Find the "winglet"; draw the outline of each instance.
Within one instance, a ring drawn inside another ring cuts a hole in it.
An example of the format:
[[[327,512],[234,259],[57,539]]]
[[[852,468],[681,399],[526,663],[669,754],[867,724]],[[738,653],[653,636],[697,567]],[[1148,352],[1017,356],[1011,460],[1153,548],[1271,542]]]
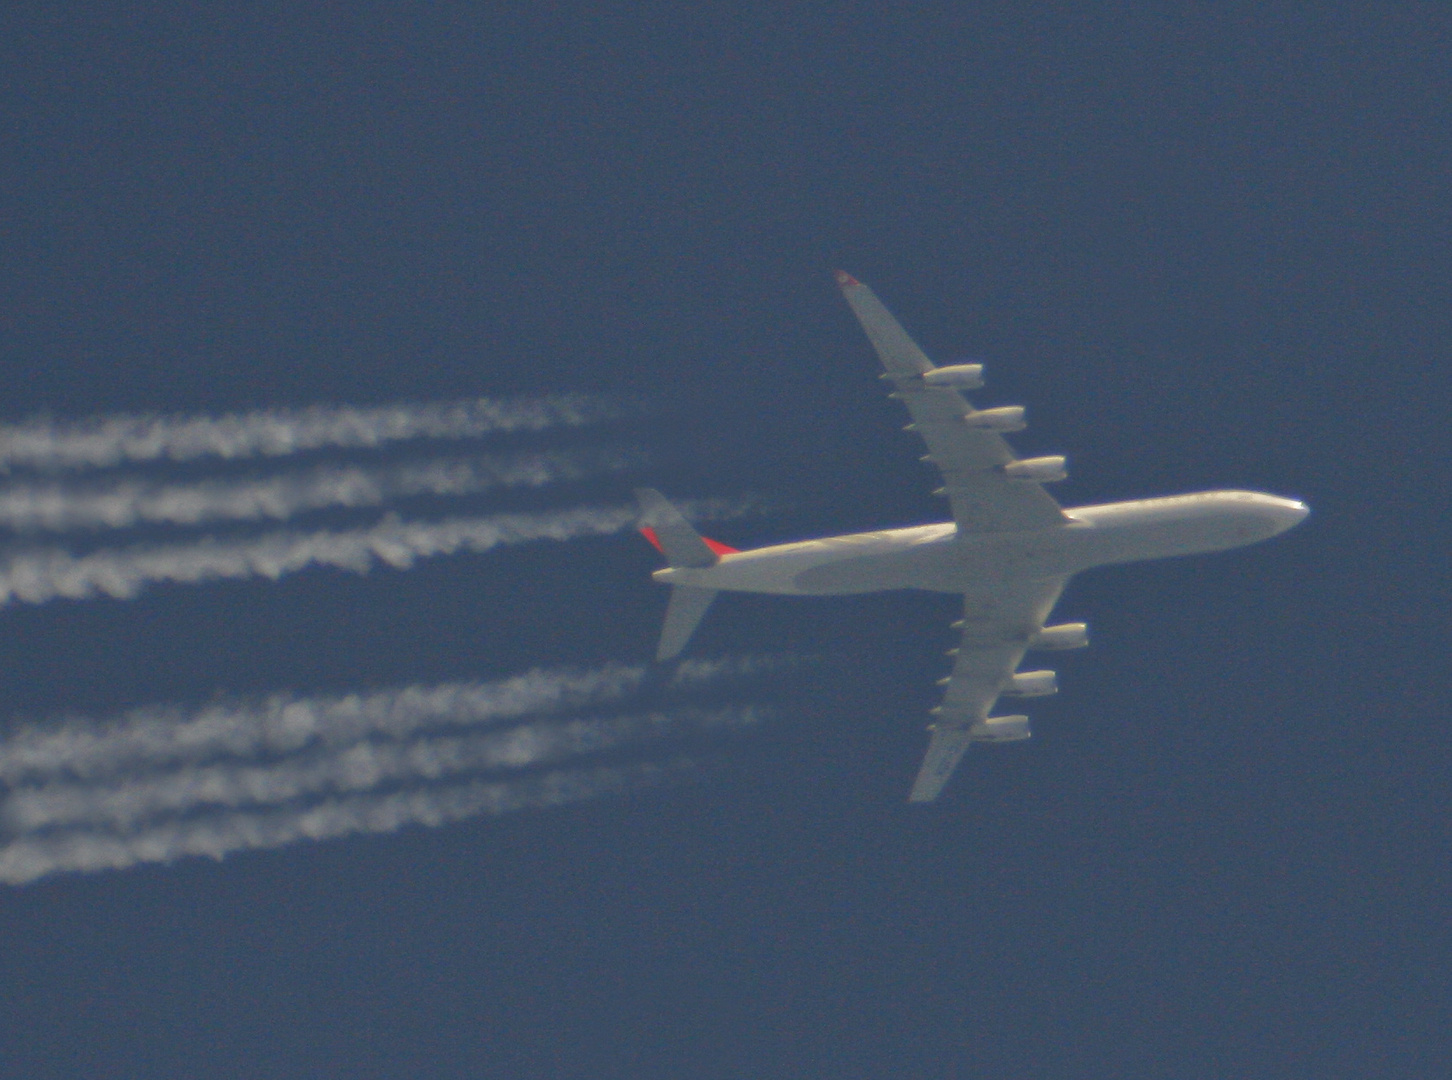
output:
[[[838,285],[843,288],[853,287],[862,285],[859,281],[845,271],[838,269],[835,273],[835,279]]]

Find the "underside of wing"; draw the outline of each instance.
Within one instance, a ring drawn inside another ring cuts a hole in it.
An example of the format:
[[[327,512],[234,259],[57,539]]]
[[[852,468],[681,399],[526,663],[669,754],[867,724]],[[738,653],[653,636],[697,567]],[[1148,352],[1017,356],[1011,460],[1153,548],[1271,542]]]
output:
[[[928,448],[927,458],[941,470],[944,482],[940,492],[948,498],[959,530],[978,533],[1040,529],[1062,524],[1067,520],[1056,502],[1041,485],[1057,475],[1051,463],[1060,459],[1019,460],[1001,434],[1022,427],[1020,408],[976,410],[959,388],[976,385],[968,366],[936,368],[869,288],[841,271],[837,279],[845,297],[881,359],[886,377],[894,386],[893,396],[903,401],[913,419],[910,427],[920,433]]]
[[[1054,692],[1055,684],[1052,671],[1017,672],[1018,667],[1029,648],[1081,643],[1070,633],[1044,635],[1044,624],[1067,583],[1067,577],[1017,582],[977,589],[965,595],[964,617],[956,626],[961,629],[960,645],[953,651],[953,672],[942,681],[946,688],[941,705],[935,709],[928,752],[909,797],[912,802],[928,802],[937,798],[968,746],[975,742],[1007,742],[1029,737],[1028,717],[989,715],[1001,695],[1036,696]]]
[[[911,802],[927,802],[935,800],[956,769],[960,761],[974,740],[967,728],[935,725],[930,729],[929,746],[909,797]]]

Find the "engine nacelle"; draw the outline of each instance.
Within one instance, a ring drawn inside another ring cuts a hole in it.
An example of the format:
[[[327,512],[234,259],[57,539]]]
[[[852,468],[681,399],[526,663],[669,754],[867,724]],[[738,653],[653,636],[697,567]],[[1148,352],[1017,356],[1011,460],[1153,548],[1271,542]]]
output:
[[[1020,406],[1009,406],[975,411],[964,416],[964,424],[970,428],[999,432],[1014,432],[1022,430],[1027,426],[1024,418],[1025,408]]]
[[[1041,483],[1050,483],[1067,478],[1066,459],[1062,456],[1043,457],[1026,459],[1006,464],[1001,469],[1009,479]]]
[[[1011,716],[993,717],[974,723],[969,729],[969,735],[975,742],[1007,742],[1024,740],[1031,737],[1030,718],[1021,714]]]
[[[1087,623],[1068,623],[1043,628],[1030,638],[1029,647],[1038,650],[1064,650],[1080,648],[1088,645]]]
[[[925,386],[932,388],[941,388],[957,390],[971,390],[981,388],[984,384],[984,366],[980,364],[960,364],[934,368],[924,373],[922,379]]]
[[[1003,695],[1019,697],[1035,697],[1056,694],[1058,689],[1055,672],[1048,670],[1014,673],[1010,682],[1002,691]]]

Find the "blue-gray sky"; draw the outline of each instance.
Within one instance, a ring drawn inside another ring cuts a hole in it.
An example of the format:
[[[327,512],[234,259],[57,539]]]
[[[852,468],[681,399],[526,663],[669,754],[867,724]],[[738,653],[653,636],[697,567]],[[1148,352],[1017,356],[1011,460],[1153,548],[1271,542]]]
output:
[[[703,657],[779,651],[817,659],[752,684],[773,714],[758,728],[693,740],[707,767],[692,782],[548,810],[96,875],[61,875],[0,894],[0,1071],[17,1077],[1006,1078],[1431,1077],[1449,1072],[1447,596],[1448,17],[1433,4],[1267,4],[635,5],[10,5],[0,20],[0,419],[194,413],[569,392],[635,394],[648,412],[587,433],[503,439],[489,450],[616,446],[650,453],[646,469],[468,504],[476,509],[616,501],[641,478],[683,497],[758,497],[762,511],[715,527],[733,545],[934,519],[943,508],[829,273],[840,265],[872,285],[933,356],[989,363],[988,403],[1030,407],[1020,449],[1070,455],[1070,504],[1213,487],[1249,487],[1308,500],[1313,517],[1274,543],[1218,557],[1106,570],[1076,579],[1059,610],[1093,624],[1094,647],[1063,662],[1059,698],[1035,705],[1035,741],[973,754],[940,805],[905,806],[954,613],[944,597],[720,601],[692,649]],[[647,660],[663,606],[646,545],[624,534],[442,558],[360,576],[335,570],[0,609],[0,713],[44,724],[149,705],[499,679],[533,668]],[[77,552],[155,535],[72,538]],[[154,477],[232,476],[178,465]]]

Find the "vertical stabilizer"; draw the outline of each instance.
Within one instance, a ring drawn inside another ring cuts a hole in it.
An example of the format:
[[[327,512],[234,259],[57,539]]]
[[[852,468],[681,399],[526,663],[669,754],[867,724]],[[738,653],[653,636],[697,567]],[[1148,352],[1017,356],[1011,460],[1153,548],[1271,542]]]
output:
[[[715,565],[721,557],[662,494],[654,489],[640,488],[635,493],[641,509],[640,529],[664,553],[670,566],[674,568],[702,568]]]

